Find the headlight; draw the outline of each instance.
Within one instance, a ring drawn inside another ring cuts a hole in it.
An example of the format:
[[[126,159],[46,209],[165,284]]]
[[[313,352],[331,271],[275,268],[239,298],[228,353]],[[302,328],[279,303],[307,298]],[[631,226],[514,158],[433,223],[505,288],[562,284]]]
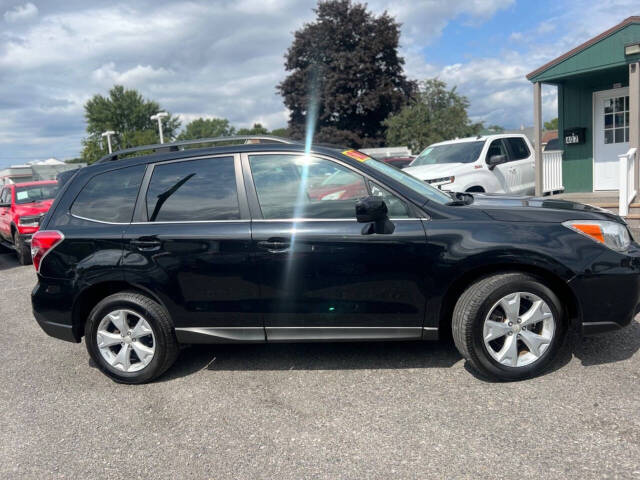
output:
[[[566,221],[562,224],[565,226],[600,243],[601,243],[614,250],[619,251],[625,250],[629,247],[631,240],[628,229],[623,225],[616,222],[610,221],[582,220]]]
[[[37,216],[30,216],[20,217],[18,220],[18,226],[38,227],[40,222],[41,217],[39,215]]]
[[[443,185],[453,183],[455,180],[455,176],[448,176],[450,177],[445,177],[433,179],[425,180],[428,183],[434,185]]]

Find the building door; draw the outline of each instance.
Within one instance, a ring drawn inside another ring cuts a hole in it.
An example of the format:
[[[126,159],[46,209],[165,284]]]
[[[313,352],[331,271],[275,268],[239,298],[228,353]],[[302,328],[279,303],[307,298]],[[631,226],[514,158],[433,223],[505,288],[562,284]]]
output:
[[[619,162],[618,155],[626,153],[629,148],[629,96],[628,87],[611,90],[596,92],[594,99],[594,190],[617,190],[619,185]]]

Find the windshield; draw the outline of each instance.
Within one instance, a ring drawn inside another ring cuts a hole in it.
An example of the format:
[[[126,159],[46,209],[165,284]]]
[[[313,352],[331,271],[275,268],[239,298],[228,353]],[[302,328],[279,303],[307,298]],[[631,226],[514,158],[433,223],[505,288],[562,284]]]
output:
[[[411,167],[425,165],[452,163],[471,163],[477,160],[485,142],[483,141],[475,141],[471,142],[464,142],[433,146],[427,147],[410,165]]]
[[[441,204],[446,204],[452,202],[452,197],[444,192],[394,167],[382,162],[371,159],[366,161],[367,165],[383,173],[406,186],[415,192],[431,200]]]
[[[15,190],[16,198],[16,204],[24,204],[47,200],[55,198],[58,188],[58,184],[42,184],[44,185],[21,186],[17,186]]]

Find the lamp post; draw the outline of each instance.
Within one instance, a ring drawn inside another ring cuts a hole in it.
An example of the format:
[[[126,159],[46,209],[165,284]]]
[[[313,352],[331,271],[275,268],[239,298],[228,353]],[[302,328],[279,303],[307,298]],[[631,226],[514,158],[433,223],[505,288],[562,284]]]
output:
[[[108,150],[111,155],[112,152],[112,146],[111,141],[110,139],[112,135],[116,135],[114,131],[106,131],[100,135],[103,137],[106,137],[107,139],[108,146]]]
[[[163,144],[164,142],[163,136],[162,119],[167,116],[170,115],[166,112],[159,112],[156,114],[151,116],[150,119],[153,120],[157,120],[158,124],[160,143]]]

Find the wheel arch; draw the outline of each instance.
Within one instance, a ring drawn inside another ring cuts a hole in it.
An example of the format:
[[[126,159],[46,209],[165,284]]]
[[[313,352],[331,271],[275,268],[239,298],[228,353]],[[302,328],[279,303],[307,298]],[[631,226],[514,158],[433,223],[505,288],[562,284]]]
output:
[[[481,185],[473,185],[469,187],[464,191],[474,193],[472,192],[480,193],[484,193],[486,192],[485,188]]]
[[[466,272],[453,281],[444,295],[439,314],[439,331],[440,337],[447,338],[451,336],[451,324],[454,307],[461,294],[472,284],[485,277],[505,273],[525,273],[537,278],[551,289],[559,298],[565,310],[565,314],[571,328],[575,328],[579,326],[582,317],[578,300],[574,293],[565,280],[549,270],[541,267],[527,264],[499,264],[477,267]]]
[[[98,302],[107,297],[116,293],[125,291],[137,293],[144,295],[154,300],[167,310],[165,305],[157,295],[150,291],[144,288],[125,281],[106,281],[90,285],[81,291],[74,301],[72,309],[72,325],[77,338],[84,336],[84,328],[89,314]]]

